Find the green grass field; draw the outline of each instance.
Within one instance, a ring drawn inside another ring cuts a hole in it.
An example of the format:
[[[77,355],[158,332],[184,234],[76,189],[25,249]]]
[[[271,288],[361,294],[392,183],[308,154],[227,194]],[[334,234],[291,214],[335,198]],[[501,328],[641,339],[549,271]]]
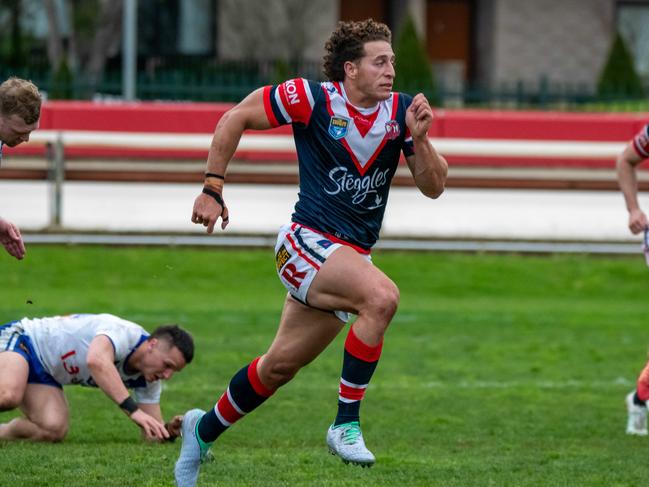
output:
[[[383,356],[362,408],[364,435],[378,462],[372,470],[346,466],[327,453],[323,436],[335,413],[343,334],[315,361],[257,411],[233,427],[214,446],[216,462],[203,467],[198,485],[328,485],[399,486],[645,485],[649,439],[624,435],[626,416],[623,400],[644,364],[649,340],[647,297],[649,272],[640,256],[623,258],[377,252],[373,260],[401,287],[401,305],[386,339]],[[20,317],[81,312],[110,312],[135,321],[150,329],[161,323],[176,322],[191,330],[197,342],[195,361],[168,383],[161,400],[166,417],[194,407],[211,408],[235,371],[265,350],[274,335],[285,293],[274,272],[272,250],[233,251],[175,248],[120,248],[31,246],[23,263],[0,254],[0,324]],[[171,486],[180,443],[157,445],[141,443],[138,429],[98,390],[68,387],[72,427],[65,442],[53,445],[0,442],[0,485]],[[15,416],[14,412],[0,414],[0,422]]]

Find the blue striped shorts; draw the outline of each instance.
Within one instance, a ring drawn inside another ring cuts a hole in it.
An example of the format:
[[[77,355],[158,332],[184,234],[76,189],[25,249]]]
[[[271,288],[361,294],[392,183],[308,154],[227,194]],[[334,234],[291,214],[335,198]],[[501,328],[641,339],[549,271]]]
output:
[[[28,383],[37,384],[43,384],[62,388],[61,384],[56,381],[45,369],[39,359],[29,336],[25,334],[20,321],[14,321],[0,326],[0,353],[7,351],[18,353],[27,361],[29,368]]]

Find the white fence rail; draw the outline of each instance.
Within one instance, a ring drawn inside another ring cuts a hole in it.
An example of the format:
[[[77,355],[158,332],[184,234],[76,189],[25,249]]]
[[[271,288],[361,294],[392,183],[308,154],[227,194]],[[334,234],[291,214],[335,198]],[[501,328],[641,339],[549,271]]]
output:
[[[208,150],[212,139],[212,134],[147,133],[64,130],[40,130],[32,133],[28,146],[49,146],[48,155],[50,170],[51,193],[50,216],[52,226],[60,226],[61,218],[62,185],[65,178],[65,149],[85,147],[172,150]],[[508,158],[551,158],[613,160],[623,149],[625,142],[596,142],[574,141],[445,138],[430,138],[431,142],[442,155],[451,156],[499,157]],[[296,151],[293,137],[289,135],[275,135],[245,134],[240,141],[239,150],[270,153],[284,153]]]
[[[556,158],[591,159],[615,159],[626,143],[618,142],[566,141],[544,140],[481,139],[452,138],[430,138],[431,142],[442,155],[482,156],[493,157]],[[59,141],[65,147],[106,147],[115,148],[208,150],[212,138],[211,134],[153,133],[41,130],[32,134],[29,145],[43,145]],[[280,152],[284,153],[295,151],[293,137],[289,135],[267,135],[245,134],[241,139],[238,149],[248,151]]]

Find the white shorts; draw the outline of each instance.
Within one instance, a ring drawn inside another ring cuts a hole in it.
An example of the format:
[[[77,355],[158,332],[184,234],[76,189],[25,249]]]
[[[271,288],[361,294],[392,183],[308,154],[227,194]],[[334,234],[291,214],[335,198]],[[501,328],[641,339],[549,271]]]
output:
[[[311,284],[317,273],[328,257],[343,245],[313,230],[296,223],[287,223],[280,228],[275,249],[275,261],[279,278],[290,294],[299,301],[308,305],[307,295]],[[349,319],[349,313],[344,311],[334,311],[335,315],[342,321],[346,323]],[[360,254],[370,262],[371,258],[369,254]]]

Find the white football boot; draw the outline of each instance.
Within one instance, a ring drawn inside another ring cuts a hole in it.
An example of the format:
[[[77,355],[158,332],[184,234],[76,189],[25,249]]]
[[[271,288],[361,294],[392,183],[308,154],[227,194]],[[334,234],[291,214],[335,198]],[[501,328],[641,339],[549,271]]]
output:
[[[648,434],[647,425],[647,408],[635,404],[633,398],[636,391],[633,391],[627,395],[625,400],[627,408],[628,414],[626,433],[632,435],[646,436]]]
[[[332,425],[328,430],[327,435],[327,443],[330,453],[339,456],[345,464],[350,464],[359,465],[363,467],[371,467],[375,462],[375,458],[365,445],[359,423],[357,422],[351,422],[335,426]]]
[[[194,487],[197,482],[201,463],[207,459],[210,446],[200,442],[196,435],[196,431],[197,423],[206,412],[199,409],[192,409],[186,413],[183,417],[181,429],[182,443],[180,454],[174,469],[175,480],[178,487]]]

